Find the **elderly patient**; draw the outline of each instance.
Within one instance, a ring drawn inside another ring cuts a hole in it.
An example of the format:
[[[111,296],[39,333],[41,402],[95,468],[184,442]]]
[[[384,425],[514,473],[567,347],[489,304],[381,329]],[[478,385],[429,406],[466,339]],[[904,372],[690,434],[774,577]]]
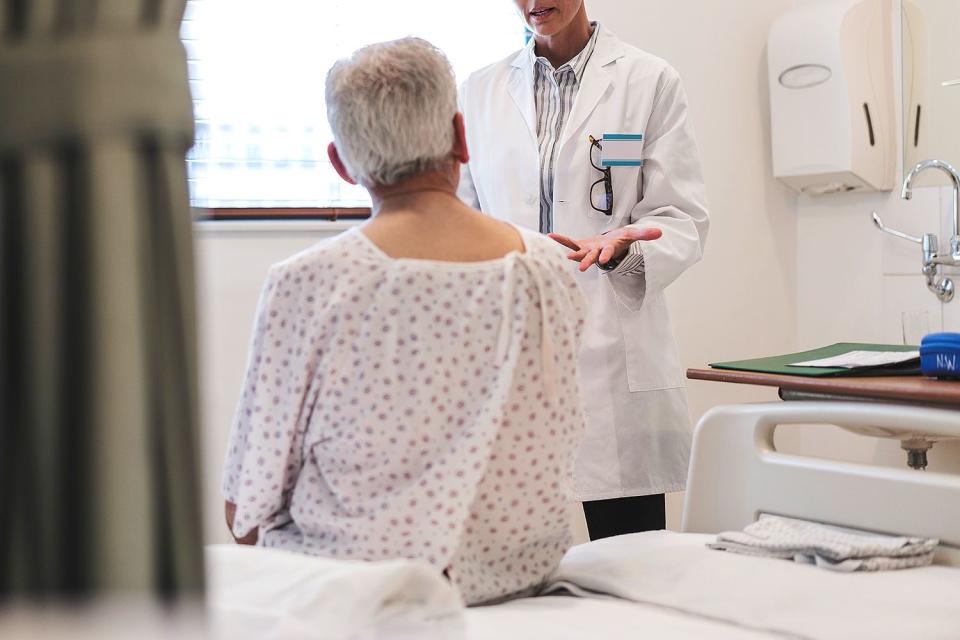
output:
[[[460,165],[469,159],[452,71],[443,54],[422,40],[408,39],[366,47],[330,69],[326,87],[328,115],[335,141],[328,149],[332,163],[343,178],[367,187],[374,205],[370,222],[273,266],[261,296],[244,387],[230,437],[223,486],[228,522],[237,541],[344,559],[376,560],[403,557],[423,560],[448,576],[469,603],[480,603],[534,588],[553,570],[569,545],[568,514],[572,460],[582,428],[575,363],[584,315],[580,295],[559,249],[547,238],[488,218],[456,199]]]

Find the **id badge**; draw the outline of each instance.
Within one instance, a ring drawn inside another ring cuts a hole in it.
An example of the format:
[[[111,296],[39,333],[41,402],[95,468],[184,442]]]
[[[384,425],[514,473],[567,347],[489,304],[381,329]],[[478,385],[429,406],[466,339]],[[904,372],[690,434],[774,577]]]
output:
[[[606,167],[642,166],[643,134],[623,134],[605,133],[602,137],[601,166]]]

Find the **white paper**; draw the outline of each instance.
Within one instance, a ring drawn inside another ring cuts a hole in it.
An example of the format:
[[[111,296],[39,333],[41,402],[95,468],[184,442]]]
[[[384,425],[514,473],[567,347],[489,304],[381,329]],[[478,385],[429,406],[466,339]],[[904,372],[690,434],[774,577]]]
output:
[[[919,350],[901,352],[863,351],[852,351],[833,357],[817,360],[787,364],[787,366],[804,367],[842,368],[873,367],[903,363],[920,358]]]

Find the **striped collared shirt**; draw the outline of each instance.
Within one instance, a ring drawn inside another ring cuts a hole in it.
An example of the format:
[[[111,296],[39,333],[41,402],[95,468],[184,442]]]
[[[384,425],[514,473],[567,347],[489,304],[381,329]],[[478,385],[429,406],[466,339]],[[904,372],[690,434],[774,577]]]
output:
[[[598,25],[594,21],[592,34],[585,48],[571,60],[555,69],[547,59],[541,56],[536,58],[534,66],[535,70],[534,86],[540,166],[540,233],[550,233],[553,229],[553,203],[555,162],[563,129],[572,109],[585,68],[595,48],[599,30]],[[532,56],[535,44],[532,39],[529,45]]]

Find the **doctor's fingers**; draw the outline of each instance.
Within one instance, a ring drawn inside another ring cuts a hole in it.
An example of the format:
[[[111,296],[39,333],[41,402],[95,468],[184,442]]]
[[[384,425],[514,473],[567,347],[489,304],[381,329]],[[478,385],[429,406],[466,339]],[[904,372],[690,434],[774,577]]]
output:
[[[575,251],[580,251],[581,249],[580,245],[570,238],[556,233],[551,233],[547,236],[555,241]]]
[[[602,249],[599,255],[598,260],[599,264],[605,265],[612,259],[613,259],[618,252],[618,249],[611,245],[605,245]]]
[[[586,256],[581,260],[579,268],[580,271],[583,272],[587,271],[597,260],[600,254],[600,248],[594,248],[590,249]]]

